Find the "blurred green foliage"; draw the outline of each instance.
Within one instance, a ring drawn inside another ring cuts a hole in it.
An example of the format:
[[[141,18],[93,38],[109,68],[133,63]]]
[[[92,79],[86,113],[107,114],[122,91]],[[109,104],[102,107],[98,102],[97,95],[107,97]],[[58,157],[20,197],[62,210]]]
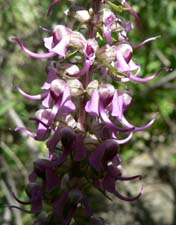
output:
[[[16,91],[15,86],[20,85],[26,92],[35,93],[40,92],[40,86],[46,78],[45,69],[47,62],[46,60],[41,61],[30,58],[23,53],[18,46],[10,40],[15,36],[23,39],[25,43],[31,50],[38,51],[44,51],[42,40],[43,37],[48,35],[47,32],[42,31],[41,27],[51,29],[52,25],[66,23],[68,18],[63,15],[64,10],[70,6],[70,1],[60,1],[53,11],[51,16],[47,18],[46,14],[50,1],[28,0],[10,0],[4,1],[0,0],[0,80],[0,86],[1,90],[0,99],[0,181],[0,224],[3,224],[3,219],[6,211],[7,205],[11,204],[8,193],[11,185],[18,190],[19,197],[25,199],[24,188],[24,182],[27,177],[25,170],[29,170],[32,165],[32,160],[40,154],[38,151],[31,151],[30,147],[35,145],[36,149],[41,148],[43,153],[45,153],[45,148],[42,143],[38,148],[35,143],[27,141],[27,137],[22,136],[14,130],[18,123],[18,119],[32,129],[34,126],[33,122],[28,119],[38,107],[35,103],[26,100]],[[139,125],[146,123],[157,111],[158,115],[158,119],[152,128],[142,133],[135,134],[131,143],[122,147],[124,161],[129,160],[141,152],[146,151],[150,151],[157,147],[160,143],[167,144],[172,141],[176,130],[176,96],[175,92],[176,84],[174,77],[158,86],[158,84],[161,80],[170,75],[170,73],[162,73],[158,78],[146,85],[134,83],[126,84],[124,86],[133,93],[134,98],[132,106],[127,115],[134,124]],[[160,38],[135,51],[134,56],[135,60],[141,64],[142,69],[141,76],[149,76],[162,66],[167,66],[175,69],[176,65],[176,31],[175,27],[176,15],[176,4],[175,0],[161,0],[163,1],[150,0],[142,1],[134,0],[129,1],[139,14],[143,25],[143,29],[141,33],[136,27],[130,35],[130,40],[132,44],[136,44],[151,36],[161,36]],[[30,220],[31,216],[12,213],[9,216],[10,224],[22,224],[26,225],[31,224]],[[124,15],[135,22],[133,17],[129,16],[127,12],[123,12]],[[175,164],[175,156],[173,156],[171,161]],[[84,1],[84,5],[88,5],[89,1]],[[76,1],[77,5],[83,1]],[[17,117],[13,117],[15,111]],[[18,222],[20,217],[22,223]],[[3,189],[7,189],[6,193]]]

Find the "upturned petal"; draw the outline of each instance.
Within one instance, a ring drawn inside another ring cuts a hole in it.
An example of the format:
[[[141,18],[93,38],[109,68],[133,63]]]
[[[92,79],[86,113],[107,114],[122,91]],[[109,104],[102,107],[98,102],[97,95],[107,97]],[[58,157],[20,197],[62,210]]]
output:
[[[41,94],[35,95],[30,95],[26,93],[20,88],[18,86],[16,87],[19,92],[25,97],[30,100],[42,100],[47,96],[47,92]]]
[[[56,4],[59,3],[60,0],[53,0],[53,1],[49,7],[47,14],[47,16],[50,16],[51,13]]]
[[[144,78],[135,76],[136,75],[129,74],[128,78],[133,81],[135,81],[141,83],[145,83],[151,80],[152,80],[160,74],[160,72],[164,71],[168,71],[170,69],[167,67],[163,67],[161,68],[156,72],[152,75],[148,77]]]
[[[133,197],[125,196],[124,196],[117,191],[115,187],[115,179],[111,177],[108,175],[106,175],[103,180],[102,182],[104,190],[109,192],[115,195],[116,196],[120,199],[126,201],[134,201],[138,199],[142,194],[143,192],[143,187],[140,191],[139,194]]]
[[[85,107],[86,113],[87,111],[90,115],[94,116],[97,116],[98,118],[99,114],[99,103],[100,99],[99,95],[98,90],[94,90],[92,93],[91,99],[87,102]]]
[[[51,51],[52,52],[44,53],[37,53],[33,52],[26,48],[21,40],[17,38],[14,38],[13,41],[15,41],[26,54],[34,58],[44,59],[53,57],[57,54],[56,53]]]

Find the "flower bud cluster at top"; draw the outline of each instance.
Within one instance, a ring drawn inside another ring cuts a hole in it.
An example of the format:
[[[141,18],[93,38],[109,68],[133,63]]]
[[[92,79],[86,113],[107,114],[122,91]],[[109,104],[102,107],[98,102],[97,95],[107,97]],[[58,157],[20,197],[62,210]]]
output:
[[[141,127],[135,126],[126,119],[125,114],[131,104],[132,96],[129,91],[116,89],[110,81],[125,82],[147,82],[154,78],[162,71],[167,69],[163,68],[145,79],[139,76],[141,68],[132,58],[134,49],[142,47],[148,42],[156,39],[157,37],[150,38],[135,46],[128,41],[128,34],[133,28],[133,23],[127,22],[123,17],[116,15],[114,11],[129,11],[135,18],[140,28],[141,24],[138,15],[127,1],[118,1],[117,5],[109,1],[92,0],[92,4],[88,10],[79,6],[73,6],[64,13],[72,18],[68,26],[58,24],[51,32],[49,37],[44,38],[44,45],[48,51],[47,53],[34,53],[27,48],[19,38],[14,39],[25,53],[32,57],[41,59],[46,58],[53,58],[47,68],[47,79],[41,88],[43,93],[36,95],[29,95],[17,86],[18,91],[27,99],[39,101],[42,105],[32,119],[37,123],[37,131],[33,132],[25,127],[20,127],[15,130],[23,131],[38,141],[45,141],[49,152],[49,159],[39,159],[35,161],[33,170],[29,177],[29,182],[26,191],[30,201],[23,202],[14,195],[15,199],[22,204],[31,206],[31,210],[22,210],[31,213],[35,213],[39,216],[34,224],[53,224],[66,225],[75,222],[75,224],[104,224],[100,218],[94,217],[93,212],[89,204],[88,196],[90,189],[95,188],[106,196],[108,192],[123,200],[133,201],[141,195],[142,189],[136,197],[123,196],[116,188],[116,181],[122,181],[140,179],[140,175],[129,177],[122,175],[121,159],[119,153],[119,146],[129,141],[132,137],[134,132],[142,131],[150,127],[156,119],[155,117],[150,121]],[[52,10],[59,1],[55,0],[49,7],[48,15]],[[80,30],[74,26],[79,23]]]

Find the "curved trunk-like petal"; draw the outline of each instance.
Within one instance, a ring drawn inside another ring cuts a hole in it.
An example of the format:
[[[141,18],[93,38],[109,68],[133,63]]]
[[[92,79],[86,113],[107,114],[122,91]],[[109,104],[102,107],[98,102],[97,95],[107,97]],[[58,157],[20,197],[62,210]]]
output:
[[[50,129],[41,123],[39,122],[37,130],[37,133],[35,137],[35,140],[42,141],[46,140],[49,136],[51,132],[51,129]]]
[[[35,95],[30,95],[26,93],[20,88],[17,86],[16,89],[25,97],[30,100],[42,100],[46,97],[48,93],[46,92],[41,94]]]
[[[140,19],[137,13],[136,12],[126,0],[123,2],[125,3],[122,3],[123,6],[128,8],[133,16],[134,16],[137,22],[138,26],[141,32],[142,30],[142,24]]]
[[[161,36],[154,36],[156,37],[152,37],[145,40],[139,44],[137,45],[132,45],[133,50],[134,49],[143,47],[144,45],[151,41],[155,40]]]
[[[59,3],[60,0],[54,0],[49,7],[47,14],[47,16],[50,16],[51,13],[56,4]]]
[[[168,71],[169,69],[167,67],[163,67],[161,68],[156,72],[152,75],[148,77],[144,78],[138,77],[134,75],[131,74],[131,72],[128,76],[129,79],[133,81],[135,81],[141,83],[145,83],[153,79],[159,75],[160,73],[160,72],[164,71]]]
[[[151,128],[151,125],[155,122],[156,118],[156,115],[154,118],[145,125],[140,127],[135,126],[128,122],[125,117],[122,117],[121,121],[119,122],[123,123],[121,124],[129,128],[130,130],[130,128],[134,128],[134,131],[142,131],[149,128],[150,126]]]
[[[103,106],[102,102],[100,102],[99,107],[100,112],[100,116],[103,121],[107,126],[108,127],[114,132],[120,131],[121,132],[126,132],[133,129],[133,127],[128,128],[127,126],[127,128],[123,128],[119,127],[113,123],[112,122],[109,118],[106,112],[105,111],[104,107]]]
[[[132,138],[133,134],[133,130],[131,131],[130,131],[127,137],[123,139],[119,140],[120,139],[116,139],[118,138],[116,137],[112,139],[108,139],[108,140],[112,140],[116,142],[117,144],[121,145],[126,143]]]
[[[29,205],[29,203],[32,207],[32,209],[30,210],[26,210],[16,206],[10,206],[11,208],[15,208],[27,213],[37,213],[41,211],[42,207],[42,195],[41,190],[36,189],[36,190],[33,191],[32,196],[30,201],[26,202],[24,202],[20,200],[13,194],[13,196],[17,202],[18,201],[20,204]]]
[[[30,205],[31,204],[31,200],[27,201],[23,201],[17,198],[14,192],[12,192],[12,195],[15,200],[19,203],[25,205]]]
[[[35,53],[31,51],[25,47],[22,41],[17,38],[12,39],[15,41],[26,54],[34,58],[44,59],[53,57],[57,54],[55,52],[41,53]]]
[[[30,131],[25,127],[18,127],[14,130],[17,131],[23,131],[29,136],[35,139],[36,134],[31,132],[32,131]]]
[[[113,194],[119,198],[120,199],[126,201],[130,201],[128,202],[136,200],[141,196],[143,192],[143,188],[141,188],[141,190],[138,195],[137,195],[133,197],[125,196],[119,193],[115,188],[115,179],[107,175],[106,175],[103,180],[102,183],[103,181],[103,187],[105,190],[106,191],[107,191]]]
[[[25,213],[32,214],[37,213],[32,211],[33,210],[27,210],[17,206],[13,206],[13,205],[9,207],[12,209],[17,209]]]
[[[108,172],[110,175],[111,176],[116,180],[125,181],[133,180],[137,179],[141,180],[142,178],[142,176],[141,175],[131,176],[125,176],[119,175],[116,173],[120,171],[117,171],[117,167],[112,164],[110,165],[108,165],[107,168]]]

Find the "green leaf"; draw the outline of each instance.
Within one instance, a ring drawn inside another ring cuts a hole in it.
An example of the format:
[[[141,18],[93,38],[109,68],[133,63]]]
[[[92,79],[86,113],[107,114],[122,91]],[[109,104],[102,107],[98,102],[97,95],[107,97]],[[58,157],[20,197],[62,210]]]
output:
[[[68,54],[67,54],[65,58],[68,59],[66,58],[70,58],[74,57],[74,55],[79,51],[77,50],[76,50],[72,52]]]
[[[9,110],[14,104],[14,102],[5,102],[1,104],[0,107],[0,116],[1,116]]]
[[[122,73],[117,71],[117,69],[108,63],[104,61],[102,62],[105,67],[107,67],[112,74],[113,75],[120,78],[124,77],[126,76]]]
[[[129,9],[122,6],[121,5],[117,5],[109,1],[107,3],[116,11],[121,13],[121,12],[125,11],[129,11]]]

